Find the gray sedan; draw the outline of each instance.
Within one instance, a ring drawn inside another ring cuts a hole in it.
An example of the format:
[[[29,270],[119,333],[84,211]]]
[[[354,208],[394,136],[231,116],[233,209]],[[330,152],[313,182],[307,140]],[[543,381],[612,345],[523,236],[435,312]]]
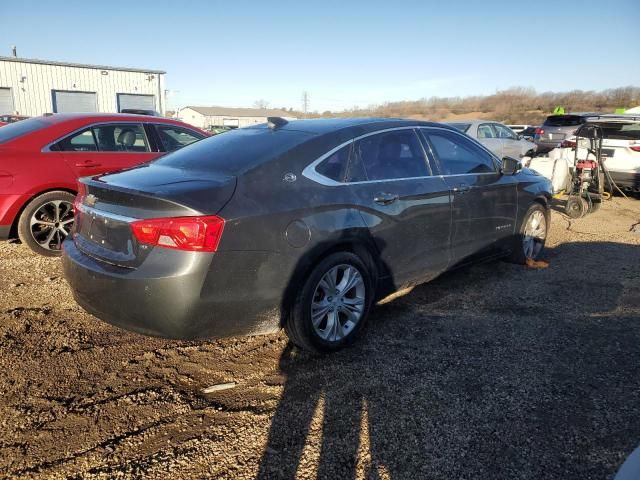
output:
[[[524,139],[505,125],[498,122],[483,120],[470,120],[463,122],[451,122],[447,124],[464,132],[481,143],[500,158],[507,156],[518,159],[524,156],[531,156],[536,150],[538,146],[534,143]]]

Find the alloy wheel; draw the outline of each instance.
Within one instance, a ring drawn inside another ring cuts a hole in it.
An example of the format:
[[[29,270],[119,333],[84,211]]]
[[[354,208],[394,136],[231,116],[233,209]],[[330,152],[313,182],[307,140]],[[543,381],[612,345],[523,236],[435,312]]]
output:
[[[361,319],[365,309],[365,297],[366,289],[363,277],[360,271],[352,265],[342,264],[333,267],[323,275],[315,289],[311,306],[311,317],[313,328],[320,338],[329,342],[336,342],[350,334]]]
[[[48,250],[60,250],[63,241],[68,236],[73,225],[73,207],[70,202],[58,200],[54,200],[45,203],[36,210],[31,217],[30,222],[30,229],[33,239],[42,247]]]

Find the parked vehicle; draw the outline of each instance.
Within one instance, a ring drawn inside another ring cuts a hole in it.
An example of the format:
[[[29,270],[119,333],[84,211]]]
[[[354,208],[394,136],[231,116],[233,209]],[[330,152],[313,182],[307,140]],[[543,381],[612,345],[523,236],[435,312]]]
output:
[[[535,138],[535,133],[538,127],[534,126],[528,126],[528,127],[523,130],[523,131],[519,133],[520,137],[531,142],[533,142]]]
[[[18,121],[24,120],[30,117],[25,116],[13,115],[12,115],[0,115],[0,124],[5,124],[14,123]]]
[[[535,152],[537,148],[535,144],[529,141],[523,139],[506,126],[500,123],[484,120],[470,120],[463,122],[450,122],[449,125],[459,130],[476,139],[500,158],[504,156],[509,156],[518,159],[524,156],[532,156]]]
[[[597,113],[571,113],[560,115],[552,115],[547,118],[541,127],[538,128],[535,133],[534,141],[538,146],[538,153],[543,153],[560,146],[563,141],[575,134],[578,128],[583,124],[588,121],[589,117],[601,115]]]
[[[516,262],[538,257],[544,246],[549,219],[550,182],[508,156],[501,160],[477,142],[453,128],[437,123],[383,119],[325,119],[290,121],[271,117],[268,124],[234,130],[205,140],[135,168],[98,177],[80,179],[75,231],[63,244],[63,269],[79,305],[107,322],[147,334],[186,339],[265,333],[284,327],[293,342],[303,348],[319,351],[334,350],[352,342],[364,325],[374,300],[404,287],[429,280],[468,259],[507,254]]]
[[[76,192],[78,177],[99,174],[133,166],[156,158],[165,152],[173,151],[207,136],[207,133],[183,123],[168,119],[134,115],[112,114],[54,114],[9,124],[0,129],[0,241],[17,236],[35,252],[45,255],[58,255],[63,240],[68,234],[73,223],[72,203]]]
[[[640,116],[626,115],[603,115],[599,117],[590,119],[589,123],[601,127],[603,136],[601,154],[611,178],[620,189],[627,192],[640,193]],[[574,135],[563,142],[561,146],[575,150],[576,146],[583,151],[579,153],[580,158],[587,158],[587,150]]]

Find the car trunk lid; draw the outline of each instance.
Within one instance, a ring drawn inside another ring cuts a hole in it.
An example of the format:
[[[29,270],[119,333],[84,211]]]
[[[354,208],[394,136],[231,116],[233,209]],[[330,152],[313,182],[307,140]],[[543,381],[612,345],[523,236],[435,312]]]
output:
[[[233,195],[236,183],[236,177],[208,172],[190,172],[168,167],[148,168],[144,166],[100,177],[80,179],[85,189],[76,201],[76,221],[73,238],[78,248],[95,259],[121,267],[136,268],[153,248],[138,242],[131,228],[131,222],[142,219],[212,215],[218,213]]]

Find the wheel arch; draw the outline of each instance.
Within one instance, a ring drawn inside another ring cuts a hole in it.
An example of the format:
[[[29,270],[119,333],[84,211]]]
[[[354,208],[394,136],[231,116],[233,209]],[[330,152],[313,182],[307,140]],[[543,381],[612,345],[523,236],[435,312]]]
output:
[[[290,314],[290,310],[294,303],[298,289],[302,283],[315,267],[325,258],[333,253],[348,252],[358,256],[368,267],[372,277],[374,292],[374,298],[376,288],[380,275],[383,271],[382,266],[376,261],[377,255],[375,245],[365,239],[357,237],[343,239],[333,242],[324,242],[314,247],[300,259],[294,269],[284,293],[282,300],[281,311],[281,322],[282,326],[287,322]]]
[[[18,238],[18,223],[21,216],[27,206],[36,198],[47,193],[57,191],[61,191],[76,195],[77,191],[73,189],[66,187],[61,187],[57,188],[53,187],[52,188],[48,188],[33,194],[21,205],[12,222],[9,234],[9,238]]]

